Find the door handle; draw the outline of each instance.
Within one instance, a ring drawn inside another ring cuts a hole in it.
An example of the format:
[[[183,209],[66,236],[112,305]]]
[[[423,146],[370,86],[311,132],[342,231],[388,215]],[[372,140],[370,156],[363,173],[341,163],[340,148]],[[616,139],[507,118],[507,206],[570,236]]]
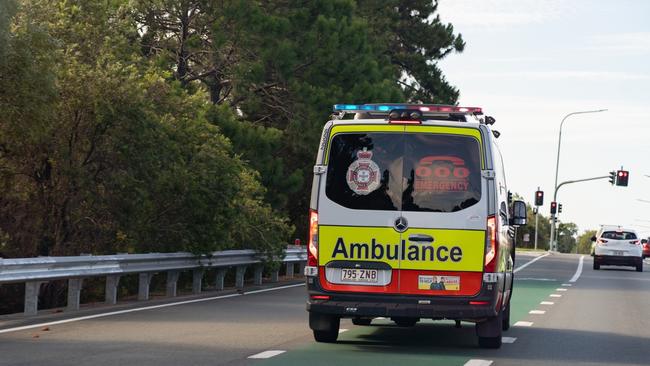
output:
[[[434,239],[432,236],[424,234],[414,234],[408,236],[409,241],[416,242],[424,243],[425,242],[429,243],[434,241]]]

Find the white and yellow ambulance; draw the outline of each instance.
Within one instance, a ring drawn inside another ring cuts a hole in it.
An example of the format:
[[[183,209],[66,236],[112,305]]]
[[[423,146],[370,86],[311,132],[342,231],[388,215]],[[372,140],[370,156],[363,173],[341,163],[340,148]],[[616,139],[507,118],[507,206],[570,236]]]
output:
[[[364,104],[360,105],[335,105],[333,119],[324,126],[316,161],[311,199],[307,274],[309,323],[317,342],[332,342],[337,340],[340,318],[351,318],[356,325],[367,325],[376,317],[390,318],[401,326],[413,326],[421,319],[449,319],[475,322],[480,346],[492,348],[501,347],[501,332],[509,327],[509,300],[512,292],[514,255],[513,235],[515,227],[526,222],[526,205],[520,201],[510,202],[501,154],[495,142],[498,132],[490,130],[495,119],[483,115],[481,109],[441,105],[401,104]]]

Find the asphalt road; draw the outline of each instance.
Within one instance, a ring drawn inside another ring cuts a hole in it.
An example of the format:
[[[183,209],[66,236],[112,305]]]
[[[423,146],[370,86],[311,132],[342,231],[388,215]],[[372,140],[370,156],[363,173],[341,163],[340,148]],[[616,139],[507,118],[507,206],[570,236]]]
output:
[[[305,288],[299,283],[285,283],[278,288],[246,293],[209,293],[200,298],[182,299],[182,304],[166,301],[88,310],[77,313],[47,315],[25,320],[0,319],[0,365],[257,365],[261,366],[302,364],[309,365],[389,364],[412,365],[533,365],[650,365],[650,263],[646,262],[648,272],[637,273],[630,267],[604,267],[599,271],[592,270],[592,258],[585,255],[583,270],[576,280],[580,256],[553,254],[536,259],[532,254],[519,254],[511,321],[520,323],[504,333],[506,343],[498,351],[477,348],[473,324],[465,323],[459,330],[450,322],[424,321],[412,328],[399,328],[388,320],[375,320],[371,326],[353,326],[349,320],[342,320],[341,328],[345,329],[336,344],[318,344],[313,341],[305,310]],[[54,321],[70,321],[62,324],[46,324]],[[76,320],[81,315],[87,319]]]

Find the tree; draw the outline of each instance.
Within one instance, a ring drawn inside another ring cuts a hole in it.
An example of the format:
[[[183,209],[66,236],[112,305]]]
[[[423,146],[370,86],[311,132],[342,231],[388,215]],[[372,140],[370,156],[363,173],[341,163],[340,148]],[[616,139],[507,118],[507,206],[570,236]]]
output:
[[[0,125],[2,153],[0,157],[0,179],[6,192],[0,199],[4,248],[10,255],[72,255],[84,252],[94,253],[191,250],[199,253],[236,247],[245,247],[275,252],[282,248],[291,229],[285,218],[263,201],[265,190],[259,183],[259,174],[233,153],[231,144],[206,117],[212,106],[206,93],[201,90],[190,93],[180,82],[169,79],[167,70],[140,57],[136,23],[130,15],[126,2],[97,0],[59,2],[53,7],[51,1],[22,1],[9,36],[8,59],[3,65],[17,77],[0,79],[0,90],[13,90],[11,94],[0,94],[0,106],[4,111]],[[234,118],[223,113],[218,119]]]
[[[438,67],[437,62],[452,52],[463,52],[465,44],[460,34],[456,35],[452,24],[443,24],[436,13],[438,5],[438,1],[424,0],[358,0],[360,13],[370,23],[373,34],[373,44],[384,46],[380,50],[390,58],[391,63],[396,67],[395,79],[401,86],[408,100],[413,102],[455,104],[460,92],[449,84]]]
[[[596,230],[587,230],[577,238],[577,243],[578,253],[585,254],[591,254],[591,248],[593,243],[591,240],[592,237],[596,235]]]
[[[577,225],[574,223],[568,222],[570,223],[560,223],[558,226],[557,231],[558,251],[564,253],[570,253],[575,251],[576,245],[576,240],[575,236],[577,235],[578,231]]]

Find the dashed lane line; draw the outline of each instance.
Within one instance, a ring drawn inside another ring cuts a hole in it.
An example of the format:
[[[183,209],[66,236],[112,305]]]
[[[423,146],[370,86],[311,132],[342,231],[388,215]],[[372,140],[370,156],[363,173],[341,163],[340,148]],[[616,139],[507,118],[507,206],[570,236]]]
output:
[[[541,303],[540,301],[540,305],[554,305],[554,302],[546,301],[542,301]]]
[[[22,326],[0,330],[0,334],[32,329],[57,325],[93,319],[101,318],[118,315],[149,310],[165,308],[169,307],[189,304],[237,297],[264,292],[274,291],[301,286],[305,286],[305,283],[281,286],[266,289],[226,295],[196,299],[143,307],[123,310],[72,318],[62,320]]]
[[[580,257],[577,269],[574,275],[569,281],[571,283],[573,283],[577,281],[581,275],[583,269],[584,255]]]
[[[564,292],[569,291],[565,288],[557,288],[556,291]]]
[[[529,311],[529,314],[538,315],[542,315],[546,313],[546,311],[542,310],[533,310]]]
[[[339,329],[339,332],[338,333],[340,334],[348,331],[348,329]]]
[[[493,361],[489,360],[473,359],[470,360],[463,365],[466,366],[488,366],[492,365]]]
[[[568,287],[572,287],[572,284],[563,283],[561,286]]]
[[[252,355],[247,358],[251,359],[267,359],[281,354],[287,352],[283,350],[269,350],[267,351],[261,352],[257,354]]]
[[[530,327],[534,324],[533,322],[523,321],[518,321],[513,325],[516,327]]]
[[[552,294],[548,296],[555,298],[559,298],[563,296],[560,294]]]
[[[502,337],[502,343],[505,343],[510,344],[514,343],[517,339],[516,337]]]
[[[513,270],[513,273],[516,273],[525,268],[531,264],[549,255],[550,255],[550,253],[546,253],[546,254],[536,257]]]

